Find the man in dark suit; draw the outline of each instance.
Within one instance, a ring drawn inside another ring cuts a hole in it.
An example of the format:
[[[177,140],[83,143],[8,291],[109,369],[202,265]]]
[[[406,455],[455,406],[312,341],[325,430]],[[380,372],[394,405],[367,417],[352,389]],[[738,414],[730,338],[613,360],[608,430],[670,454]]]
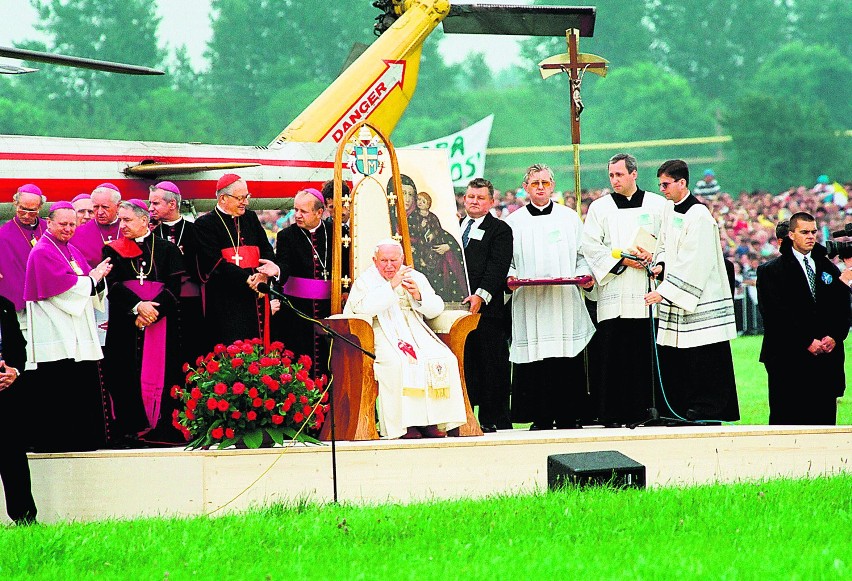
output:
[[[0,296],[0,425],[8,427],[16,425],[20,420],[18,414],[22,408],[18,404],[20,382],[18,378],[24,369],[26,358],[25,350],[26,342],[21,332],[13,303],[7,298]],[[24,442],[20,434],[14,434],[0,446],[0,478],[2,478],[8,515],[17,524],[29,524],[35,522],[37,511],[31,490],[30,472]]]
[[[466,342],[464,368],[468,392],[473,405],[479,405],[479,421],[484,433],[512,428],[509,411],[510,373],[509,354],[504,322],[503,293],[513,251],[513,235],[510,227],[490,214],[494,201],[494,188],[489,180],[477,178],[469,182],[464,199],[465,215],[460,224],[470,287],[474,292],[462,302],[469,303],[471,313],[481,313],[477,328],[469,334]]]
[[[842,396],[845,389],[843,342],[850,329],[850,291],[841,280],[839,270],[828,258],[824,247],[816,243],[817,226],[814,217],[800,211],[790,218],[788,237],[782,241],[779,257],[757,268],[758,305],[763,317],[765,331],[760,357],[767,370],[770,413],[769,424],[832,425],[836,423],[836,398]]]

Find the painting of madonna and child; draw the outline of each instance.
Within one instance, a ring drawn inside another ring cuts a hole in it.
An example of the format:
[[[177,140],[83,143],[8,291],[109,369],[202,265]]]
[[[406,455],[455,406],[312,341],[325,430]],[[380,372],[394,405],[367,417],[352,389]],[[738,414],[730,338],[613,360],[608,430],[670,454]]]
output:
[[[412,159],[405,150],[397,150],[414,268],[425,276],[448,309],[468,309],[462,302],[469,294],[455,195],[446,161],[446,154],[441,151],[430,152],[418,151]],[[395,194],[389,163],[381,171],[367,178],[357,186],[354,206],[355,248],[355,263],[369,266],[375,241],[397,234],[398,226],[396,207],[388,203],[388,194]]]

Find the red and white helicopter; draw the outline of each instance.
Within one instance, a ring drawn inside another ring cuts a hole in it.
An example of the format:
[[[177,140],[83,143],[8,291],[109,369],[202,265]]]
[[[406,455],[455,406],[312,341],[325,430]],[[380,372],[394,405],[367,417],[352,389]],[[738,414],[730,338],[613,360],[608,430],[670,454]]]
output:
[[[389,136],[415,92],[423,42],[442,21],[445,32],[539,36],[563,36],[567,28],[579,29],[582,37],[593,35],[595,7],[461,5],[451,6],[448,0],[377,0],[372,4],[383,11],[376,19],[377,39],[323,93],[266,146],[238,146],[0,135],[0,192],[14,192],[21,183],[35,182],[49,195],[49,202],[69,199],[106,181],[119,186],[125,198],[147,198],[149,185],[166,178],[178,184],[185,200],[211,203],[216,181],[223,171],[237,171],[249,182],[255,209],[280,206],[280,199],[292,197],[300,189],[317,186],[332,177],[336,150],[343,135],[358,122],[369,119],[371,124]],[[71,58],[70,65],[141,74],[158,73],[149,69],[119,70],[126,65]],[[33,55],[11,54],[18,49],[0,49],[0,56],[57,62]],[[11,202],[10,193],[3,202]]]

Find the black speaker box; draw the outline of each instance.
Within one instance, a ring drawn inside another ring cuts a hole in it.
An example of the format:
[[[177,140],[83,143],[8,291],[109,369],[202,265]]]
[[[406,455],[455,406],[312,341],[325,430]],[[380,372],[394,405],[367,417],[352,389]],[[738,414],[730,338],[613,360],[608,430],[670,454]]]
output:
[[[621,488],[646,488],[646,467],[617,451],[597,451],[593,452],[562,454],[548,456],[547,463],[548,488],[552,490],[567,485],[580,486],[603,485]]]

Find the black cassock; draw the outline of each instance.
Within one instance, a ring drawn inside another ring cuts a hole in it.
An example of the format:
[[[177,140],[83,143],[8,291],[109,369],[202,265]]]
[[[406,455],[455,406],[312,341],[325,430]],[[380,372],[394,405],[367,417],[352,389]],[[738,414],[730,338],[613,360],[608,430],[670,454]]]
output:
[[[198,355],[205,355],[208,350],[208,342],[205,337],[201,293],[201,284],[197,261],[197,235],[194,223],[182,218],[172,225],[161,223],[151,231],[157,236],[177,245],[183,256],[186,271],[182,276],[178,310],[180,337],[178,349],[181,354],[181,360],[193,365]]]
[[[263,338],[265,317],[264,300],[247,285],[247,279],[255,272],[256,266],[249,254],[253,253],[263,259],[274,260],[275,256],[265,232],[256,214],[252,210],[239,217],[232,217],[217,208],[196,220],[197,257],[199,272],[205,285],[204,297],[206,341],[205,351],[220,343],[227,345],[238,339]],[[240,266],[236,265],[234,253],[238,248],[240,252]],[[223,252],[231,257],[225,259]]]
[[[113,436],[133,436],[151,427],[143,402],[142,387],[143,355],[149,335],[148,329],[140,331],[135,324],[136,316],[132,311],[140,301],[148,300],[158,303],[159,319],[165,323],[165,354],[162,387],[157,397],[160,413],[154,418],[157,435],[170,437],[167,441],[178,442],[185,441],[171,425],[171,413],[177,403],[169,394],[172,384],[182,384],[182,362],[176,347],[179,338],[178,313],[178,299],[184,266],[180,252],[174,244],[149,234],[140,242],[125,239],[104,246],[103,257],[111,259],[112,269],[107,277],[108,291],[109,319],[103,368],[105,385],[112,401],[114,416]],[[145,287],[154,288],[154,283],[162,283],[161,287],[152,298],[145,295]],[[134,290],[140,279],[140,273],[145,275],[139,288]]]
[[[280,284],[286,284],[291,277],[319,280],[331,280],[331,276],[333,228],[330,220],[324,220],[312,233],[294,224],[278,232],[276,244],[276,261],[281,270]],[[284,343],[286,348],[298,355],[308,355],[314,363],[310,373],[313,378],[328,372],[328,341],[323,331],[310,322],[300,317],[284,305],[281,309],[273,319],[273,336]],[[284,292],[296,309],[315,319],[322,319],[330,315],[330,299],[319,300],[295,296],[288,293],[285,286]]]

